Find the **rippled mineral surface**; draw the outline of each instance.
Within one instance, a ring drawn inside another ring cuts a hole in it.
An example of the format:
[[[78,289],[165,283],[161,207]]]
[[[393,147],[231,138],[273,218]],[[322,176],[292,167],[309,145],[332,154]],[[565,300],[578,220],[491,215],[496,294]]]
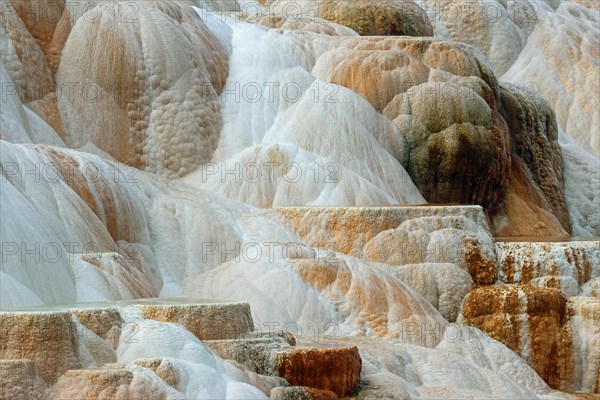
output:
[[[353,399],[594,399],[600,394],[600,2],[589,0],[0,0],[0,400],[155,400],[229,399],[318,400]]]

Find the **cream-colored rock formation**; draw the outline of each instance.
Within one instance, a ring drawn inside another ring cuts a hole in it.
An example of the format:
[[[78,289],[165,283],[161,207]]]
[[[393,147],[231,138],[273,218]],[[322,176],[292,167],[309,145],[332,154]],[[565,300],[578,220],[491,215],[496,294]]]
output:
[[[443,217],[470,220],[477,229],[486,232],[489,236],[489,230],[484,212],[480,206],[391,206],[389,207],[279,207],[275,208],[276,213],[284,217],[276,220],[281,224],[292,229],[308,244],[315,247],[326,248],[343,253],[363,257],[363,247],[371,240],[384,231],[396,229],[403,223],[411,220],[428,219],[439,219]]]
[[[442,316],[450,322],[455,322],[461,310],[461,305],[464,298],[471,290],[474,285],[471,275],[466,271],[455,264],[451,263],[422,263],[418,264],[408,264],[395,268],[401,279],[414,289],[439,311]]]
[[[15,1],[5,1],[3,5],[0,16],[0,40],[2,51],[1,61],[11,81],[9,85],[4,87],[3,91],[6,95],[18,96],[24,104],[28,104],[33,111],[44,119],[60,136],[64,136],[61,117],[57,105],[56,84],[54,78],[54,72],[57,68],[63,46],[69,34],[71,23],[65,14],[64,2],[50,0],[38,2],[34,1],[19,2]],[[9,84],[3,78],[3,85]]]
[[[135,364],[145,368],[150,369],[156,373],[160,378],[170,386],[176,389],[180,387],[180,379],[181,379],[179,371],[175,365],[168,360],[160,359],[139,359],[134,361]]]
[[[440,340],[446,321],[435,309],[407,284],[400,279],[391,268],[374,265],[369,269],[352,259],[339,257],[320,260],[299,260],[293,264],[294,271],[304,280],[309,287],[320,293],[340,309],[345,320],[351,320],[360,334],[375,334],[383,337],[400,338],[419,345],[434,345]],[[432,334],[425,334],[423,330],[414,328],[424,326],[431,327]]]
[[[94,305],[92,307],[86,308],[79,307],[70,310],[77,319],[79,323],[92,333],[98,337],[107,340],[116,350],[124,322],[117,307],[98,307]]]
[[[285,217],[284,224],[290,224],[300,237],[312,246],[325,248],[360,257],[372,262],[384,263],[395,266],[426,263],[454,263],[470,274],[476,284],[492,284],[496,279],[496,256],[493,242],[481,207],[437,207],[423,206],[421,207],[400,207],[372,208],[367,207],[345,208],[305,208],[301,207],[277,208],[276,211]]]
[[[497,280],[497,274],[495,260],[495,254],[491,237],[469,219],[457,217],[424,217],[404,222],[395,229],[382,232],[366,243],[363,249],[364,256],[367,260],[384,263],[396,266],[429,262],[440,263],[454,263],[470,274],[474,282],[479,285],[492,284]]]
[[[212,340],[206,341],[206,345],[218,354],[222,359],[232,360],[243,365],[253,372],[264,375],[271,375],[278,376],[277,371],[273,364],[272,359],[274,353],[283,349],[288,349],[295,345],[295,342],[291,342],[285,338],[274,333],[256,337],[247,337],[230,340]]]
[[[432,22],[436,38],[461,42],[474,46],[481,50],[491,64],[498,75],[503,74],[515,62],[526,43],[528,35],[536,24],[538,18],[536,11],[542,8],[549,8],[545,1],[516,1],[508,3],[496,0],[487,1],[449,0],[417,0]]]

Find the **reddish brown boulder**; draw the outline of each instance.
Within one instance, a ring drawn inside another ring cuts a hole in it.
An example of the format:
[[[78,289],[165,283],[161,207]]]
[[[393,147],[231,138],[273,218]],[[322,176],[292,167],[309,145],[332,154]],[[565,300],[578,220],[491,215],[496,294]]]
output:
[[[284,378],[293,385],[300,386],[305,386],[332,391],[339,396],[346,396],[355,389],[359,382],[362,363],[357,347],[341,348],[330,348],[292,349],[280,352],[275,355],[276,370],[280,376]]]

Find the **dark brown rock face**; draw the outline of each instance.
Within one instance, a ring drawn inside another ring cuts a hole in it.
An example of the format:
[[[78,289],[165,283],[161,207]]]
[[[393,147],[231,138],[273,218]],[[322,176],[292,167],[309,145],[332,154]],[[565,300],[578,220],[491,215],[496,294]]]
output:
[[[359,384],[362,361],[356,347],[349,348],[329,348],[307,349],[291,349],[276,354],[276,367],[279,374],[294,386],[307,386],[331,391],[340,396],[347,396]]]

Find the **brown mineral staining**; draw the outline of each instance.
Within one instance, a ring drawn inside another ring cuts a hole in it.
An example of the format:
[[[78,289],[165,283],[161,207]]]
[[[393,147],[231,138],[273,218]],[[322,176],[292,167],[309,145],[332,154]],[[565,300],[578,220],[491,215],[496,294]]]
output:
[[[351,276],[343,270],[340,270],[338,263],[336,261],[318,260],[301,260],[295,263],[295,269],[305,282],[309,282],[315,289],[322,291],[339,279],[342,279],[346,281],[345,287],[348,288],[350,283]]]
[[[331,391],[341,397],[348,395],[359,384],[362,361],[356,347],[349,348],[329,348],[307,349],[291,349],[276,354],[276,362],[278,374],[295,386],[307,386]]]
[[[556,368],[560,362],[569,360],[565,355],[563,326],[565,319],[567,301],[561,291],[554,289],[505,285],[481,287],[474,289],[465,299],[463,308],[464,322],[481,329],[519,354],[551,385],[556,385],[561,372]]]
[[[473,280],[476,285],[491,285],[496,281],[497,277],[496,264],[489,259],[490,258],[483,257],[476,241],[472,239],[463,239],[463,245],[464,243],[466,264]]]
[[[131,243],[140,242],[140,233],[136,228],[145,222],[137,211],[139,207],[131,196],[130,190],[125,183],[126,179],[117,175],[116,168],[109,170],[110,164],[105,164],[106,169],[102,170],[102,163],[95,163],[94,159],[76,157],[71,154],[53,147],[35,147],[44,157],[48,157],[48,162],[52,167],[51,171],[57,175],[56,179],[61,179],[89,208],[97,218],[94,224],[102,223],[114,241],[122,240]],[[114,250],[115,247],[102,243],[102,250]]]
[[[4,312],[0,313],[0,359],[29,359],[33,361],[45,383],[52,384],[66,371],[80,366],[77,332],[70,313],[66,312],[24,312],[14,313]]]
[[[580,285],[590,280],[591,277],[592,267],[585,249],[573,247],[564,247],[564,253],[567,260],[570,263],[576,268],[577,272],[577,280]]]
[[[317,0],[313,2],[308,1],[297,3],[286,0],[259,0],[259,3],[273,8],[266,13],[271,14],[285,9],[293,4],[295,9],[301,8],[302,16],[308,19],[322,18],[349,28],[361,35],[368,36],[433,36],[433,27],[425,12],[415,1],[409,0]]]
[[[120,336],[122,326],[124,322],[119,311],[116,307],[114,308],[77,308],[70,310],[72,312],[83,326],[91,331],[99,337],[107,340],[112,344],[113,348],[117,348]]]
[[[481,53],[461,43],[420,38],[355,38],[334,39],[339,44],[317,59],[313,72],[318,78],[344,86],[359,94],[398,126],[409,153],[390,151],[406,169],[415,184],[429,203],[481,204],[489,214],[499,235],[549,235],[568,234],[571,228],[563,187],[563,161],[558,139],[556,116],[550,105],[542,96],[529,91],[500,84]]]
[[[256,337],[245,337],[240,339],[222,340],[209,340],[205,341],[206,345],[222,358],[235,361],[243,365],[253,372],[264,375],[277,375],[277,371],[273,366],[271,362],[272,355],[277,351],[291,347],[290,343],[280,336],[273,334]]]
[[[166,302],[162,304],[141,303],[143,304],[135,304],[145,318],[165,322],[174,322],[183,326],[201,340],[232,339],[238,338],[253,330],[253,322],[249,305],[245,303],[212,303],[187,304],[183,302],[179,304]]]
[[[429,217],[445,217],[468,218],[483,229],[489,232],[485,215],[481,207],[477,206],[402,206],[396,207],[279,207],[275,208],[278,215],[273,216],[285,226],[287,225],[311,246],[329,249],[356,256],[363,256],[363,249],[366,243],[384,231],[396,229],[404,222],[414,219]]]
[[[433,36],[433,28],[425,12],[413,0],[337,0],[333,1],[327,0],[320,0],[318,4],[319,16],[323,18],[351,28],[362,36]]]
[[[554,287],[562,290],[570,296],[577,296],[586,284],[592,279],[593,261],[598,258],[600,242],[591,240],[587,241],[523,242],[496,242],[499,268],[503,271],[506,283],[515,284],[531,284],[535,286]]]

